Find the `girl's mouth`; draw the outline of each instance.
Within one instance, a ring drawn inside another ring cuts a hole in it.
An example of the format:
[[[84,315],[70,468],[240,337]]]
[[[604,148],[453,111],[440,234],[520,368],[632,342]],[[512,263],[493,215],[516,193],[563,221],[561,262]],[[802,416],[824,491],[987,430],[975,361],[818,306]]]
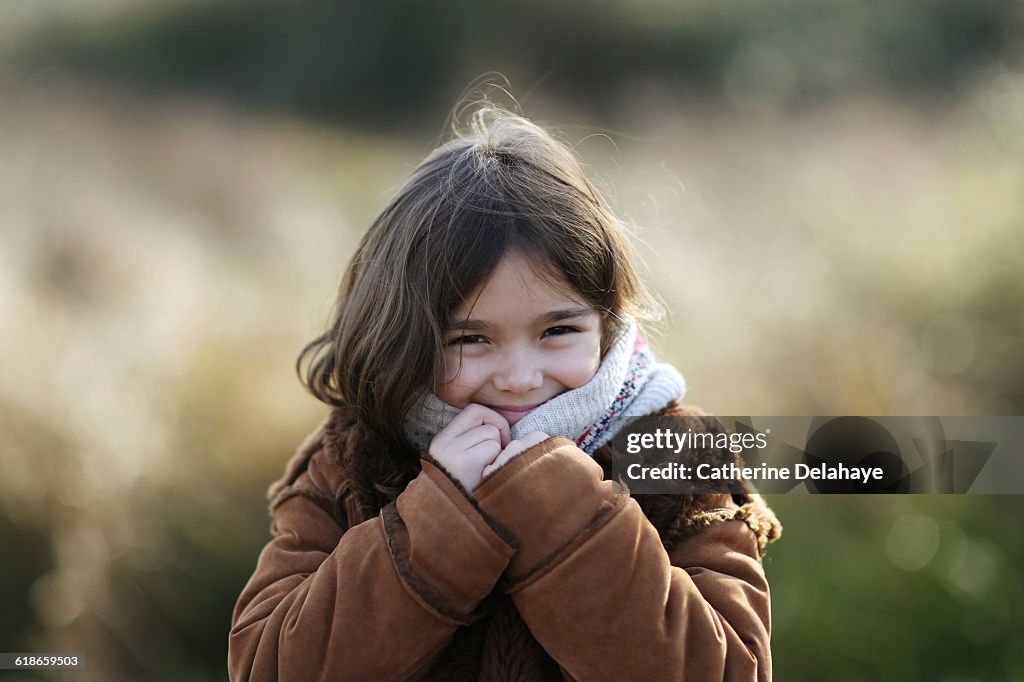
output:
[[[522,406],[500,405],[485,405],[489,408],[502,415],[511,424],[523,418],[530,412],[544,403],[537,403],[535,404]]]

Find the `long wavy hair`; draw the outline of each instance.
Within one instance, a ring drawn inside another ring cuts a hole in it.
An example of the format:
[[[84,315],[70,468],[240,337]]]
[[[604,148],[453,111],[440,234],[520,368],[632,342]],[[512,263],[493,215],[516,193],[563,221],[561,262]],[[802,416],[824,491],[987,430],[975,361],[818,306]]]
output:
[[[444,373],[442,337],[454,308],[486,280],[506,250],[518,249],[555,282],[569,283],[574,294],[597,310],[602,320],[602,357],[622,326],[624,313],[642,319],[657,318],[660,308],[637,277],[626,231],[587,178],[571,149],[535,123],[502,109],[487,105],[476,108],[465,127],[454,126],[451,139],[427,155],[365,233],[344,274],[328,329],[303,348],[295,365],[301,381],[316,398],[329,405],[353,407],[364,421],[387,439],[401,443],[401,419],[423,390],[435,390]]]

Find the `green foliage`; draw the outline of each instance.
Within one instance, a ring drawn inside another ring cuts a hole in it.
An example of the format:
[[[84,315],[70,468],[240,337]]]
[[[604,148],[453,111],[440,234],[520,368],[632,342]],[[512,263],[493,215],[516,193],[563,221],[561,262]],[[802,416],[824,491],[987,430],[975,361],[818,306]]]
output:
[[[775,623],[773,637],[777,678],[789,680],[862,680],[957,679],[998,680],[1019,679],[1024,672],[1024,660],[1014,636],[1024,625],[1024,591],[1016,575],[1024,558],[1024,538],[1019,519],[1024,510],[1024,496],[805,496],[773,496],[771,501],[785,527],[785,538],[771,548],[765,568],[772,586]],[[901,519],[937,527],[939,542],[912,567],[898,566]]]
[[[225,95],[249,105],[382,126],[421,121],[424,113],[444,111],[464,85],[487,70],[511,76],[521,89],[544,80],[544,88],[598,111],[613,112],[617,103],[654,84],[670,96],[699,95],[744,100],[746,90],[785,106],[864,89],[941,94],[953,92],[1011,48],[1022,17],[1014,4],[987,0],[965,3],[910,0],[824,3],[806,0],[675,3],[664,0],[641,3],[577,0],[553,3],[534,0],[479,3],[447,0],[427,4],[408,0],[374,3],[346,3],[324,0],[299,3],[261,0],[242,3],[167,2],[129,10],[97,26],[55,22],[40,31],[21,53],[28,64],[46,64],[146,88],[184,90]]]

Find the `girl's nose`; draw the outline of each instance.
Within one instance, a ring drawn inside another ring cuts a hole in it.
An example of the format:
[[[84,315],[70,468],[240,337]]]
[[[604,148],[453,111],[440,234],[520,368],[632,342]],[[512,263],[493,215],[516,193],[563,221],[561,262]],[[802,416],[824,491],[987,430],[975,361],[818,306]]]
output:
[[[526,393],[542,386],[544,378],[540,366],[528,352],[514,351],[506,354],[501,365],[494,374],[493,382],[496,389],[513,393]]]

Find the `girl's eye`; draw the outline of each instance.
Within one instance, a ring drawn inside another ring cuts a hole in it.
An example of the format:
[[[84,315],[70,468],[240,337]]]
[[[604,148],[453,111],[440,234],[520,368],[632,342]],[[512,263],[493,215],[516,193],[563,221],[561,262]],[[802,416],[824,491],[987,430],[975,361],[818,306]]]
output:
[[[558,326],[547,329],[543,334],[542,337],[549,336],[556,336],[579,332],[580,328],[569,326]]]
[[[486,339],[480,335],[466,335],[457,337],[448,342],[448,346],[467,345],[485,343]]]

